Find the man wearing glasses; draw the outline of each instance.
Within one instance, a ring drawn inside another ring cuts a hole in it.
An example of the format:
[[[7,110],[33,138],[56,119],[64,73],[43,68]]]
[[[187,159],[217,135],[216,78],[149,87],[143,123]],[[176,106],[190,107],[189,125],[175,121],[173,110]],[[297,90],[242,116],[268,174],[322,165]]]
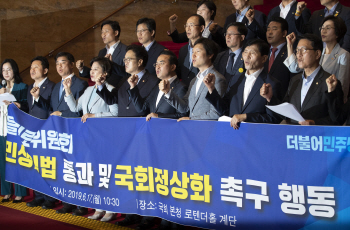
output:
[[[319,64],[323,48],[322,40],[318,36],[311,34],[306,34],[301,37],[296,50],[296,55],[299,68],[304,69],[304,72],[297,75],[291,79],[287,93],[283,101],[293,104],[305,120],[299,122],[286,118],[287,123],[305,125],[335,125],[335,123],[331,121],[329,114],[329,107],[327,101],[326,91],[328,91],[326,80],[332,74],[325,72]],[[275,96],[271,89],[270,84],[264,84],[261,88],[260,93],[262,97],[266,98],[270,105],[277,105],[281,103]]]

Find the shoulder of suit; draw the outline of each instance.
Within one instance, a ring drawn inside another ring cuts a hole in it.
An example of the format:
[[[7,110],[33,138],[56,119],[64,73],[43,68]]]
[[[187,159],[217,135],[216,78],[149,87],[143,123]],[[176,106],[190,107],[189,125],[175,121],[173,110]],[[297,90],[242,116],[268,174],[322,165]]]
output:
[[[28,87],[28,85],[22,82],[21,82],[17,84],[19,86],[16,86],[20,89],[23,89],[27,87]]]

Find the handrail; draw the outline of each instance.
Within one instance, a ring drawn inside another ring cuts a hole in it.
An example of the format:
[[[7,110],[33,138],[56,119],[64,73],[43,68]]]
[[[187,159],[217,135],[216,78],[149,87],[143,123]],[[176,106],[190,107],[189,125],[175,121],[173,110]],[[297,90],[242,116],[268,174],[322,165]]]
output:
[[[91,26],[86,29],[82,32],[81,32],[77,35],[72,38],[56,48],[50,51],[45,57],[51,57],[54,52],[63,47],[74,40],[82,35],[91,29],[95,29],[101,23],[121,10],[130,5],[137,2],[137,0],[131,0],[131,1],[125,4],[113,12],[96,23],[95,23]],[[30,69],[30,66],[28,66],[28,67],[21,71],[20,74]]]

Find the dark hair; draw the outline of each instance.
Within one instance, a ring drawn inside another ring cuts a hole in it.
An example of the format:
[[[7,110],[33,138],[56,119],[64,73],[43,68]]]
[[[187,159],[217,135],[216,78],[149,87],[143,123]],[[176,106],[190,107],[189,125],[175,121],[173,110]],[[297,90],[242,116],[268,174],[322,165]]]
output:
[[[206,55],[211,56],[209,55],[213,55],[211,62],[213,63],[216,57],[218,52],[218,48],[216,43],[210,39],[201,37],[203,38],[199,38],[195,43],[194,46],[198,44],[202,44],[206,52]]]
[[[202,5],[204,4],[210,11],[213,11],[213,13],[210,18],[211,20],[215,20],[214,19],[216,15],[216,12],[217,8],[214,2],[213,2],[209,0],[201,0],[197,5],[197,9]]]
[[[322,53],[323,49],[323,43],[321,39],[317,36],[313,34],[305,34],[300,36],[299,37],[299,42],[301,39],[305,39],[311,42],[311,45],[314,50],[320,50]]]
[[[244,51],[246,47],[254,45],[257,45],[259,51],[261,55],[261,56],[268,55],[269,55],[269,44],[264,41],[260,39],[250,39],[252,40],[247,40],[247,41],[243,49],[243,51]]]
[[[142,18],[138,20],[136,26],[136,30],[138,26],[138,25],[142,24],[146,24],[147,28],[151,34],[154,29],[154,33],[155,32],[153,37],[155,37],[156,33],[156,23],[154,19],[150,18]]]
[[[234,23],[230,23],[227,27],[226,26],[225,33],[227,33],[228,28],[232,26],[236,27],[238,31],[241,35],[245,35],[245,37],[247,36],[248,32],[248,30],[244,23],[238,22],[232,22]]]
[[[18,83],[22,82],[22,80],[19,74],[19,69],[17,63],[12,59],[6,59],[2,62],[1,67],[1,72],[0,76],[2,81],[4,78],[2,72],[3,66],[5,63],[9,63],[10,64],[14,74],[14,83],[18,84]]]
[[[197,17],[198,19],[199,26],[205,26],[205,20],[204,19],[201,15],[195,14],[192,15],[188,18],[193,17]]]
[[[335,30],[335,33],[337,37],[338,44],[345,35],[347,31],[347,28],[345,23],[343,19],[339,17],[335,17],[334,15],[330,15],[330,16],[325,17],[322,22],[321,26],[323,26],[324,23],[329,20],[333,21],[334,26]]]
[[[287,20],[284,19],[278,16],[273,16],[275,17],[272,17],[269,21],[267,25],[268,25],[272,22],[276,22],[280,24],[281,26],[282,33],[284,31],[287,31],[288,34],[288,29],[289,29]]]
[[[165,55],[169,56],[169,61],[170,65],[174,65],[172,64],[176,65],[176,69],[178,66],[178,60],[176,56],[172,51],[168,50],[165,50],[161,52],[160,55]]]
[[[117,37],[119,38],[121,30],[119,23],[116,21],[107,20],[103,22],[102,21],[101,28],[102,31],[103,26],[108,24],[109,25],[110,25],[114,32],[117,31],[119,32]]]
[[[111,71],[112,71],[111,67],[111,63],[110,63],[109,59],[108,59],[104,57],[94,57],[90,62],[90,66],[92,66],[94,62],[96,62],[101,66],[102,70],[102,71],[107,73],[107,77],[111,75]]]
[[[134,52],[137,59],[138,60],[143,60],[142,66],[145,67],[147,65],[148,59],[148,54],[146,50],[143,46],[139,46],[139,45],[132,44],[127,47],[126,52],[128,52],[130,50]]]
[[[40,61],[43,68],[44,69],[48,69],[49,71],[49,63],[46,57],[40,56],[38,56],[36,57],[31,60],[31,64],[35,61]]]
[[[75,61],[74,57],[71,53],[65,52],[60,52],[55,56],[55,60],[56,62],[58,58],[61,57],[66,57],[67,59],[70,63],[74,63]]]

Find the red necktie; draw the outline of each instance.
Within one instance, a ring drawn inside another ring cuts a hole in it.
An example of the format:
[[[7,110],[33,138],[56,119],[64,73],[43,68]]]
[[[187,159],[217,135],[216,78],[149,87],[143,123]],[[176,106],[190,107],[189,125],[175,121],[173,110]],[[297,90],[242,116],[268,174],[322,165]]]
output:
[[[277,48],[272,48],[272,52],[269,60],[268,72],[270,72],[270,70],[275,58],[275,52],[279,49]]]

